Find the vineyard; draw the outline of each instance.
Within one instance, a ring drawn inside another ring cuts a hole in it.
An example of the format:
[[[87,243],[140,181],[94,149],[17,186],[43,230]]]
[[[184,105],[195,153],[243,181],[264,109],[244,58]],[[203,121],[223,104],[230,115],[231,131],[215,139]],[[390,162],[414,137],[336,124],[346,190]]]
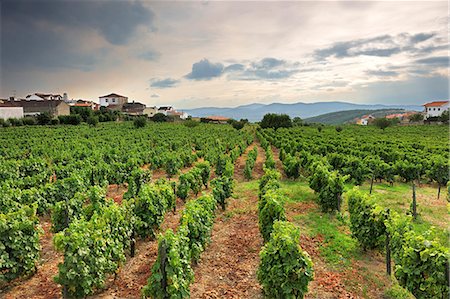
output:
[[[104,123],[97,127],[79,126],[16,127],[0,129],[0,298],[264,298],[449,298],[448,270],[449,250],[448,212],[449,208],[448,129],[440,126],[424,126],[392,127],[382,130],[372,127],[346,126],[338,130],[331,126],[263,129],[251,124],[238,131],[229,125],[200,124],[194,127],[168,123],[155,123],[136,129],[131,122]]]

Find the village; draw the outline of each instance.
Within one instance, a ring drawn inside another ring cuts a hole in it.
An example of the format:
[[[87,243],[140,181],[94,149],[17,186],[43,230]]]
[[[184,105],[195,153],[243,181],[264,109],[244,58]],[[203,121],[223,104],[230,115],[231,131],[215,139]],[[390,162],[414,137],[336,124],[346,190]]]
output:
[[[110,114],[121,115],[127,119],[139,117],[145,117],[150,120],[161,119],[154,115],[160,115],[164,117],[165,121],[184,121],[188,119],[202,122],[224,124],[230,121],[230,118],[222,116],[214,115],[203,117],[198,117],[190,115],[186,112],[176,109],[172,106],[168,105],[162,106],[148,106],[140,102],[134,100],[130,101],[128,97],[116,93],[112,93],[99,97],[98,101],[78,99],[69,99],[67,93],[60,94],[44,93],[34,93],[28,95],[24,98],[11,97],[8,99],[0,99],[0,120],[13,122],[25,118],[30,119],[42,114],[48,115],[53,119],[76,114],[82,109],[92,110],[94,112],[105,112]],[[377,118],[384,118],[393,123],[401,125],[418,124],[427,124],[448,122],[449,100],[443,101],[434,101],[426,103],[422,105],[424,107],[422,111],[405,111],[389,114],[366,114],[347,123],[365,126],[373,124]]]

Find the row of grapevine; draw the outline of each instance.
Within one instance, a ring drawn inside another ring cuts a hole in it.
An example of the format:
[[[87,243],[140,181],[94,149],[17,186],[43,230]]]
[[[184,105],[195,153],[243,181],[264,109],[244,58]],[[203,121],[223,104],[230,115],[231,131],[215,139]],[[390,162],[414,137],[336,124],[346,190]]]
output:
[[[410,291],[417,299],[436,298],[449,298],[450,292],[448,270],[450,255],[450,250],[442,245],[432,230],[422,233],[414,231],[412,227],[412,217],[400,215],[394,212],[390,212],[377,205],[374,197],[360,192],[356,187],[346,194],[348,199],[352,235],[357,239],[363,248],[380,248],[386,242],[385,238],[389,238],[388,250],[392,250],[395,267],[394,274],[400,284]]]
[[[299,228],[287,221],[284,208],[285,196],[281,193],[279,180],[281,175],[277,170],[269,168],[265,168],[265,173],[259,183],[259,199],[258,203],[259,225],[260,231],[265,243],[260,253],[260,264],[257,273],[258,279],[262,286],[266,296],[272,298],[303,298],[307,291],[309,282],[313,279],[313,265],[308,253],[303,250],[299,244],[300,233]]]
[[[152,268],[152,274],[149,278],[147,284],[142,290],[143,297],[149,298],[188,298],[190,294],[189,286],[193,282],[194,276],[191,266],[191,262],[197,262],[210,240],[210,236],[215,217],[216,206],[220,205],[224,211],[227,199],[232,195],[233,185],[234,162],[237,158],[232,152],[242,154],[245,149],[238,147],[230,151],[229,155],[223,154],[218,155],[215,164],[215,173],[217,177],[211,181],[212,189],[212,195],[204,195],[194,200],[187,202],[186,206],[182,213],[179,226],[176,233],[170,229],[158,237],[158,257]],[[189,172],[192,176],[196,175],[200,178],[209,176],[210,170],[209,163],[200,163],[195,166],[200,170],[198,174],[190,173],[199,171],[193,169]],[[207,180],[203,184],[207,187]],[[182,183],[180,175],[180,185]]]
[[[190,295],[189,285],[193,282],[194,276],[191,263],[197,261],[207,245],[210,241],[211,230],[214,222],[216,205],[217,205],[216,194],[222,193],[216,189],[223,187],[219,185],[213,184],[213,195],[204,195],[187,203],[180,220],[180,226],[175,234],[171,229],[160,235],[158,239],[158,256],[156,261],[152,267],[152,275],[149,277],[147,285],[143,288],[142,293],[144,297],[157,298],[188,298]]]
[[[162,221],[166,212],[174,208],[176,199],[172,185],[164,180],[149,184],[139,184],[139,190],[136,196],[123,201],[120,206],[111,200],[106,199],[104,189],[92,186],[87,194],[79,193],[73,198],[67,202],[68,206],[56,205],[52,215],[53,229],[60,232],[54,236],[55,247],[64,254],[64,261],[58,266],[59,272],[54,280],[65,287],[66,296],[80,298],[91,294],[97,289],[103,287],[108,274],[114,274],[125,260],[126,250],[131,249],[134,233],[141,237],[154,236]]]
[[[257,148],[256,146],[248,153],[246,163],[244,169],[244,177],[249,180],[252,178],[252,172],[256,162],[258,151],[257,153]]]
[[[192,169],[185,173],[179,176],[179,182],[176,189],[177,195],[180,198],[184,201],[187,199],[190,189],[196,196],[200,192],[203,186],[207,189],[210,175],[210,163],[206,161],[206,162],[197,163]]]
[[[261,130],[257,133],[263,136],[271,143],[280,149],[280,158],[283,162],[287,177],[298,178],[302,173],[302,169],[311,156],[318,158],[325,158],[331,169],[338,171],[343,176],[348,175],[351,182],[359,186],[367,179],[378,180],[384,180],[392,184],[397,178],[407,182],[419,181],[423,180],[438,183],[438,197],[441,187],[446,185],[449,180],[447,152],[447,143],[434,139],[430,140],[428,136],[417,138],[417,128],[397,128],[400,134],[405,131],[403,135],[385,136],[376,131],[367,133],[371,129],[356,132],[358,128],[349,128],[343,132],[325,130],[319,133],[311,128],[303,127],[294,129],[280,129],[276,131],[269,129]],[[441,128],[431,128],[435,137],[446,132]],[[444,135],[442,141],[448,140]],[[438,129],[443,132],[433,132]]]

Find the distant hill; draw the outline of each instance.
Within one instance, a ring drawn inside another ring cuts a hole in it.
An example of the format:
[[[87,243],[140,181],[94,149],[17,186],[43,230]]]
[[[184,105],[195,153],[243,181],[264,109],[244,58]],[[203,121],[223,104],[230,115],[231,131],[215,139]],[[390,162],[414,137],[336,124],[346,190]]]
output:
[[[385,117],[386,115],[404,112],[406,111],[403,109],[381,109],[377,110],[350,110],[328,113],[309,118],[305,119],[305,121],[311,123],[336,124],[342,124],[352,122],[354,119],[359,118],[365,115],[370,114],[375,117]]]
[[[323,102],[309,103],[297,102],[299,103],[285,104],[281,103],[263,104],[252,104],[240,106],[232,108],[227,108],[207,107],[192,109],[185,109],[182,110],[195,117],[203,117],[213,115],[218,115],[237,119],[246,118],[253,122],[261,120],[266,113],[284,113],[289,115],[292,117],[300,117],[304,119],[328,113],[347,110],[369,110],[392,109],[401,109],[417,111],[423,110],[422,106],[412,105],[405,105],[357,104],[345,102]]]

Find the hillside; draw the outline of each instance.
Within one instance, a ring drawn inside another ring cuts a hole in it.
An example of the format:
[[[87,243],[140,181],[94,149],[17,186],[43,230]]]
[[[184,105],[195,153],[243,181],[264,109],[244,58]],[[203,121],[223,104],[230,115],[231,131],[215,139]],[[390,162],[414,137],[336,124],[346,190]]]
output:
[[[296,103],[288,104],[283,103],[261,104],[252,104],[229,108],[206,107],[191,109],[184,109],[184,111],[195,117],[203,117],[211,115],[218,115],[238,119],[245,118],[253,122],[261,120],[266,113],[284,113],[289,115],[292,117],[300,117],[303,119],[309,118],[333,112],[353,110],[363,110],[398,109],[421,111],[423,107],[416,105],[392,105],[370,104],[357,104],[346,102],[325,102],[307,103],[300,102]]]
[[[371,110],[365,109],[367,110],[351,110],[341,111],[323,114],[313,117],[305,119],[306,122],[312,123],[335,124],[341,124],[351,122],[356,118],[360,118],[364,115],[370,114],[376,117],[383,117],[387,115],[396,113],[400,113],[406,111],[403,109],[387,109]]]

